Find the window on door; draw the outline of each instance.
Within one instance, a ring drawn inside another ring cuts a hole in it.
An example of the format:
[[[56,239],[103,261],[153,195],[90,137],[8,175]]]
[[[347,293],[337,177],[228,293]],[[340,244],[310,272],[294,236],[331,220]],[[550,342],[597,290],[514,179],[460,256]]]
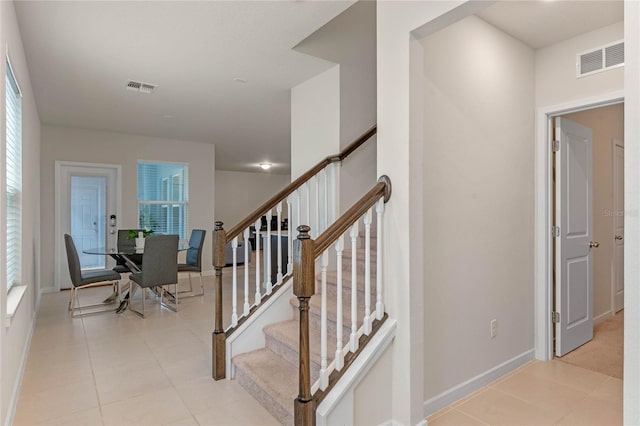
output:
[[[22,96],[10,64],[7,58],[6,67],[5,95],[6,107],[5,127],[6,131],[6,230],[7,266],[6,270],[7,276],[7,289],[21,282],[21,273],[22,203]]]
[[[169,234],[177,234],[181,240],[186,240],[188,227],[188,166],[183,164],[154,163],[139,161],[138,166],[138,196],[139,228],[152,229],[154,233]]]

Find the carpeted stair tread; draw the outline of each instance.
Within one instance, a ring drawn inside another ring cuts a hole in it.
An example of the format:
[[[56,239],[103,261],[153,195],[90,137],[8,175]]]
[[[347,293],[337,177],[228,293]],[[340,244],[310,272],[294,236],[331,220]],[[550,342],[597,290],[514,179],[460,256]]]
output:
[[[350,294],[352,285],[350,268],[343,268],[342,278],[343,296],[343,302],[346,295],[348,296],[350,301]],[[333,270],[326,273],[327,281],[327,294],[335,294],[337,290],[337,271]],[[358,300],[364,300],[365,284],[365,278],[364,273],[358,273],[356,279],[356,284],[358,293]],[[374,296],[373,298],[375,301],[376,289],[376,279],[377,279],[375,267],[372,267],[370,281],[370,293]],[[315,282],[316,295],[320,293],[322,284],[322,279],[321,275],[316,275],[316,284]]]
[[[271,350],[286,358],[291,363],[297,364],[299,343],[299,321],[295,320],[289,320],[265,326],[263,330],[267,338],[273,339],[277,341],[288,349],[286,353],[282,353],[276,348]],[[310,357],[312,364],[311,368],[312,374],[312,382],[317,379],[317,374],[313,374],[319,369],[321,359],[320,348],[320,333],[319,329],[310,328]]]
[[[294,400],[297,396],[298,386],[298,366],[291,363],[268,349],[260,349],[255,351],[242,354],[234,357],[233,362],[236,367],[236,373],[241,385],[283,424],[293,424],[293,410]]]

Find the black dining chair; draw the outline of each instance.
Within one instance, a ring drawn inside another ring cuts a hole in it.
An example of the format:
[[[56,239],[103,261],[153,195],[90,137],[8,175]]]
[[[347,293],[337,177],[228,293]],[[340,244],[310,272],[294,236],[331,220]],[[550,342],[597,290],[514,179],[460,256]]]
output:
[[[73,287],[72,286],[68,309],[71,313],[72,317],[76,317],[100,312],[115,311],[116,308],[109,309],[93,310],[84,313],[76,314],[76,310],[82,312],[83,309],[89,309],[112,304],[119,302],[119,286],[120,274],[112,270],[107,269],[87,272],[82,273],[79,257],[73,239],[69,234],[65,234],[64,238],[70,276]],[[107,299],[103,302],[89,305],[80,305],[78,294],[78,290],[102,285],[106,282],[112,282],[114,297]]]
[[[175,312],[177,311],[178,299],[178,294],[177,289],[178,283],[177,274],[178,270],[177,265],[178,239],[178,235],[157,235],[147,237],[145,243],[144,254],[142,260],[142,271],[138,273],[132,273],[130,277],[129,296],[130,294],[129,309],[143,318],[145,317],[145,308],[146,290],[153,287],[158,287],[161,306],[165,307]],[[142,289],[142,312],[133,308],[133,285],[134,283]],[[175,289],[174,293],[168,295],[168,301],[164,302],[165,290],[162,286],[175,285]]]
[[[191,233],[188,245],[190,245],[186,252],[186,262],[178,264],[178,272],[187,272],[189,280],[189,290],[182,291],[179,293],[191,293],[183,297],[191,297],[204,295],[204,290],[202,276],[202,253],[206,234],[206,230],[194,229]],[[200,291],[199,293],[193,293],[193,289],[191,275],[193,273],[199,273]]]

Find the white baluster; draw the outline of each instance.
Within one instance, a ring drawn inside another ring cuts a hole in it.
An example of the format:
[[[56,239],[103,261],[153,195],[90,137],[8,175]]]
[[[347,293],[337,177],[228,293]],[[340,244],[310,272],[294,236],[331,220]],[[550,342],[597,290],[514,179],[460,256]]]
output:
[[[364,215],[365,233],[365,298],[364,327],[364,334],[368,336],[371,332],[371,309],[370,294],[371,282],[370,247],[370,231],[372,220],[372,212],[370,208]]]
[[[336,221],[340,215],[340,184],[341,162],[333,163],[333,202],[332,223]]]
[[[336,322],[336,348],[334,364],[337,371],[341,370],[344,365],[344,356],[342,351],[343,347],[342,340],[342,321],[343,310],[342,301],[342,289],[343,285],[342,280],[342,257],[344,246],[344,237],[341,235],[336,242],[335,246],[337,261],[337,290],[336,309],[337,307]]]
[[[261,237],[260,233],[261,225],[261,221],[259,218],[254,224],[256,231],[255,237],[256,245],[255,249],[256,273],[255,278],[256,276],[255,284],[256,282],[255,304],[258,305],[261,303],[261,283],[262,281],[260,275],[260,243]]]
[[[266,254],[264,267],[266,272],[265,283],[266,295],[270,295],[272,293],[271,270],[271,232],[271,223],[272,213],[270,209],[266,215],[267,223],[266,240],[264,249]]]
[[[296,213],[296,220],[294,229],[298,229],[296,228],[301,225],[301,211],[302,195],[300,190],[296,190],[296,202],[297,206]]]
[[[377,237],[376,246],[376,295],[377,299],[376,304],[376,319],[381,320],[384,314],[384,306],[382,296],[382,216],[384,209],[384,200],[382,197],[376,204],[377,222],[376,227],[376,239]]]
[[[282,268],[282,244],[281,231],[282,209],[282,202],[279,202],[276,207],[277,217],[277,272],[276,285],[281,284],[283,279]]]
[[[327,368],[328,363],[327,362],[327,268],[329,260],[328,250],[325,250],[322,255],[321,262],[321,280],[322,284],[321,291],[321,365],[319,381],[320,381],[320,389],[325,390],[328,385],[328,378],[329,374]]]
[[[358,350],[359,344],[357,333],[358,330],[357,325],[357,241],[359,230],[358,220],[356,221],[351,228],[350,232],[351,242],[352,261],[351,262],[351,275],[352,279],[351,286],[351,323],[350,346],[350,351],[355,352]]]
[[[238,322],[237,307],[237,255],[238,237],[235,237],[232,241],[232,314],[231,323],[232,327],[236,326]]]
[[[287,213],[288,227],[287,234],[288,250],[287,255],[288,259],[286,276],[292,274],[293,270],[292,251],[293,253],[292,227],[293,229],[292,216],[292,208],[291,195],[287,199]]]
[[[314,198],[315,203],[314,210],[314,225],[312,231],[315,239],[320,235],[319,220],[320,205],[319,204],[320,199],[319,196],[319,176],[317,175],[312,178],[314,182],[315,189]]]
[[[329,224],[329,197],[328,193],[329,185],[329,179],[327,170],[326,166],[321,172],[323,183],[323,203],[322,210],[323,214],[322,221],[322,232],[328,228]]]
[[[250,252],[249,249],[250,242],[249,244],[250,229],[247,227],[244,231],[243,235],[244,239],[244,304],[243,315],[246,316],[250,313],[249,295],[249,256]]]
[[[311,223],[310,220],[310,195],[311,197],[310,191],[310,187],[307,181],[303,185],[305,189],[306,197],[306,210],[305,214],[306,220],[305,224],[308,225]],[[311,234],[313,234],[314,229],[311,229]]]

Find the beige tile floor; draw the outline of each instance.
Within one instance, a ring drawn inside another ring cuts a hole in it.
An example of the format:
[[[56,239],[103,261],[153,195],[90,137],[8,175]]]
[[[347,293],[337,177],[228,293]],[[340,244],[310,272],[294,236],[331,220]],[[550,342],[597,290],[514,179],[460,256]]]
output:
[[[234,381],[213,381],[210,376],[211,332],[213,317],[213,277],[205,277],[205,296],[182,300],[178,314],[162,309],[153,301],[147,305],[148,316],[142,319],[128,311],[120,315],[109,313],[71,319],[66,310],[68,292],[44,295],[33,336],[14,420],[15,425],[274,425],[278,422]],[[622,425],[622,380],[555,360],[547,363],[534,361],[428,418],[429,426],[460,425]],[[107,294],[107,288],[93,290],[86,296],[98,300]],[[230,288],[231,269],[224,268],[225,290]],[[230,306],[231,291],[224,292],[225,306]],[[225,324],[229,322],[230,309],[225,309]],[[243,288],[239,285],[239,300],[243,301]],[[238,278],[242,283],[243,271],[239,267]]]
[[[595,425],[622,425],[622,380],[596,372],[555,360],[548,362],[533,361],[517,370],[427,418],[429,426],[498,425],[578,425],[582,426]]]
[[[25,371],[13,425],[277,425],[277,421],[235,381],[214,381],[211,377],[211,336],[213,317],[213,277],[205,277],[205,297],[182,299],[178,313],[161,309],[154,298],[148,299],[147,318],[143,319],[128,311],[122,314],[108,313],[71,319],[66,310],[69,292],[43,295]],[[108,287],[89,290],[86,296],[98,300],[107,295]]]

